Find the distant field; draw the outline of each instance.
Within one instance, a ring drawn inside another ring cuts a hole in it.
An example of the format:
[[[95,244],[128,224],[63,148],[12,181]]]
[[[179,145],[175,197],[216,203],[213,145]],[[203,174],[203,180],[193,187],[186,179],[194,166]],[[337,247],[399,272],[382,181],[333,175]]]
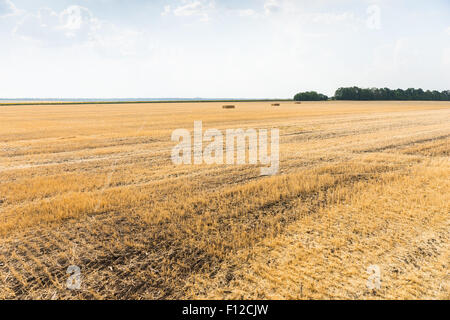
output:
[[[450,102],[325,102],[296,104],[287,101],[274,108],[270,102],[236,102],[236,109],[223,110],[220,102],[205,103],[68,105],[0,106],[0,298],[67,299],[330,299],[450,299],[449,273],[450,249]],[[280,174],[273,177],[261,177],[258,165],[229,166],[225,165],[174,166],[170,158],[172,149],[171,132],[178,128],[193,129],[194,120],[203,120],[204,129],[280,128]],[[71,265],[81,266],[82,288],[74,291],[66,289],[67,269]],[[366,269],[373,264],[380,267],[382,288],[370,291],[366,285],[369,275]]]
[[[102,105],[105,104],[109,105],[118,104],[152,104],[156,103],[160,104],[183,103],[195,103],[238,102],[260,102],[283,101],[293,101],[289,99],[280,100],[270,99],[261,100],[241,99],[237,99],[232,100],[228,99],[215,99],[211,100],[205,99],[185,99],[187,100],[179,99],[175,99],[151,99],[147,100],[137,99],[131,100],[115,99],[91,100],[93,99],[64,100],[0,100],[0,106],[11,106],[38,105],[94,105],[98,104]]]

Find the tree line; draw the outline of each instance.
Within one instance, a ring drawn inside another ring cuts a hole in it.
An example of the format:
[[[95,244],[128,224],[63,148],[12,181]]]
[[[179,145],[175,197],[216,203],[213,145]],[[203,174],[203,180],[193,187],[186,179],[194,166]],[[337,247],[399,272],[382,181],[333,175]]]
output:
[[[388,88],[375,88],[365,89],[357,87],[350,87],[346,88],[339,88],[336,92],[334,98],[336,100],[431,100],[450,101],[450,90],[440,92],[435,90],[434,91],[410,88],[405,90],[400,89],[392,90]]]
[[[337,89],[332,100],[362,100],[366,101],[373,100],[398,100],[443,101],[450,101],[450,90],[440,92],[435,90],[434,91],[410,88],[405,90],[399,89],[394,90],[387,88],[369,88],[347,87]],[[303,92],[299,93],[294,96],[294,101],[317,101],[328,100],[328,96],[312,91],[310,92]]]

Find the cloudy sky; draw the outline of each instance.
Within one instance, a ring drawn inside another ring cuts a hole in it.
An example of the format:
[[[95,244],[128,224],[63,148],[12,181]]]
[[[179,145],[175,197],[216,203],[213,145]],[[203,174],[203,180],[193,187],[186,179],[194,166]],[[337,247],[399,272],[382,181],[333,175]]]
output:
[[[316,90],[331,95],[340,86],[386,87],[397,88],[419,87],[439,90],[450,89],[450,0],[315,0],[126,0],[0,0],[0,98],[159,98],[163,97],[246,98],[291,98],[297,91]]]

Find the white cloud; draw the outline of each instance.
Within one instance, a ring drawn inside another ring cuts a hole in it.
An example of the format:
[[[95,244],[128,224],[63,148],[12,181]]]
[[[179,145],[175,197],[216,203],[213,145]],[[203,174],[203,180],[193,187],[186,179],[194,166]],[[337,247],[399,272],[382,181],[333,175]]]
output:
[[[192,1],[194,0],[182,0],[183,4],[177,7],[173,11],[174,15],[183,17],[194,16],[199,16],[201,21],[210,21],[210,14],[211,10],[215,8],[214,1],[198,0]]]
[[[267,15],[277,12],[281,10],[281,7],[278,1],[279,0],[266,0],[265,4],[264,5],[264,10]]]
[[[14,33],[20,37],[34,41],[46,46],[70,45],[82,43],[94,39],[96,31],[100,28],[101,24],[88,9],[80,6],[71,6],[59,13],[47,8],[42,8],[35,14],[27,14],[16,26]]]
[[[60,19],[63,24],[62,28],[73,31],[81,30],[86,27],[90,27],[98,24],[98,20],[94,18],[90,10],[86,8],[79,6],[71,6],[66,9],[60,14]]]
[[[102,21],[95,17],[93,13],[85,7],[73,5],[58,13],[48,8],[42,8],[36,13],[28,13],[17,24],[13,32],[14,35],[37,46],[44,47],[78,47],[86,49],[90,49],[105,57],[125,57],[141,55],[148,53],[148,45],[144,33],[132,28],[120,28],[113,24],[106,21]]]
[[[242,17],[260,17],[268,19],[272,21],[277,21],[278,23],[292,25],[292,23],[299,25],[316,24],[324,24],[349,23],[355,25],[360,25],[365,20],[357,17],[353,12],[335,12],[331,10],[321,10],[317,11],[304,9],[304,3],[297,0],[266,0],[260,10],[256,10],[250,9],[237,11],[238,15]],[[298,29],[293,31],[298,32]]]
[[[8,0],[0,0],[0,17],[5,17],[12,16],[16,15],[20,13],[20,10],[18,10],[12,1]]]
[[[447,35],[449,35],[450,37],[450,28],[449,26],[446,30]]]

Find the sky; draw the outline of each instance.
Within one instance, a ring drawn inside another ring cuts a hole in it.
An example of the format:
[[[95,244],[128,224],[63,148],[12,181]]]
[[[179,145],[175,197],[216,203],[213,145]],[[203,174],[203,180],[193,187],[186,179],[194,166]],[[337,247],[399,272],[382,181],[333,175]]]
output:
[[[296,92],[314,90],[332,96],[337,88],[345,86],[407,88],[411,87],[435,90],[450,90],[450,0],[444,0],[205,0],[0,0],[0,98],[279,98],[292,98]]]

